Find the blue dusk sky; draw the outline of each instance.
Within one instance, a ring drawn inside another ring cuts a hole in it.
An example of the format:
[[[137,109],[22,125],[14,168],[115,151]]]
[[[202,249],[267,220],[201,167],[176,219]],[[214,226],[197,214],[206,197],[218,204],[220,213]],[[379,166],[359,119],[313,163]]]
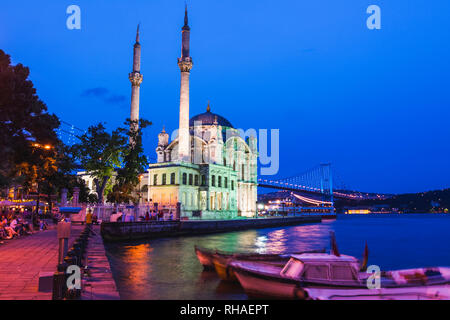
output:
[[[450,96],[449,92],[450,60],[450,1],[446,0],[369,0],[331,0],[225,1],[189,0],[188,5],[191,30],[191,53],[194,63],[190,85],[191,116],[203,112],[209,99],[212,111],[225,117],[237,128],[280,129],[280,169],[277,177],[292,176],[324,162],[333,163],[336,184],[363,191],[386,192],[414,192],[450,187]],[[83,129],[101,121],[110,129],[119,126],[128,117],[131,91],[128,76],[132,66],[132,51],[137,23],[141,22],[142,68],[144,79],[141,88],[141,116],[154,123],[145,133],[145,152],[154,159],[157,136],[164,124],[168,132],[178,127],[180,75],[176,60],[180,55],[181,37],[185,0],[66,0],[2,0],[0,14],[0,49],[11,55],[13,62],[28,66],[38,94],[50,110],[63,120]],[[81,7],[81,30],[69,30],[66,26],[66,9],[71,3]],[[368,30],[366,8],[373,3],[381,8],[381,30]]]

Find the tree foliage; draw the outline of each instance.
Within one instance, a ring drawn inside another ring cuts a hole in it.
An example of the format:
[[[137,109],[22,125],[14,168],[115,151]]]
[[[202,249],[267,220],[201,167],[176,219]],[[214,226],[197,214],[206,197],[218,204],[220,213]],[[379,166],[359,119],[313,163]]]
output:
[[[80,142],[72,146],[72,152],[85,170],[94,180],[99,203],[103,203],[104,193],[107,184],[113,175],[116,169],[120,167],[121,163],[121,157],[123,152],[126,139],[118,130],[114,130],[112,133],[108,133],[102,123],[89,127],[86,133],[79,137]]]
[[[87,132],[79,138],[80,142],[72,147],[72,152],[80,162],[81,166],[85,169],[87,174],[94,178],[94,182],[98,199],[98,203],[103,203],[106,195],[107,202],[122,203],[137,202],[133,193],[136,186],[139,182],[139,176],[145,169],[148,163],[146,158],[143,153],[142,134],[142,130],[151,124],[149,121],[142,119],[138,121],[131,121],[127,119],[122,127],[115,130],[111,133],[107,132],[103,124],[100,123],[89,128]],[[105,191],[110,187],[107,193]]]
[[[55,131],[59,124],[58,118],[54,115],[48,113],[46,105],[40,100],[32,83],[29,79],[29,69],[21,64],[11,65],[11,57],[0,50],[0,159],[0,183],[7,186],[21,185],[27,188],[58,172],[58,149],[61,145]]]
[[[80,142],[70,148],[64,145],[58,138],[55,130],[60,124],[56,116],[47,112],[47,106],[40,100],[32,83],[28,78],[30,73],[28,68],[20,64],[13,66],[9,55],[0,50],[0,187],[18,185],[28,189],[37,188],[38,192],[51,195],[63,188],[68,188],[70,193],[75,186],[80,187],[80,201],[103,203],[105,191],[110,189],[111,199],[117,202],[133,202],[133,189],[139,182],[139,176],[145,169],[147,161],[143,153],[142,130],[151,123],[143,119],[137,122],[126,121],[125,128],[120,128],[109,133],[101,123],[90,127],[86,133],[79,137]],[[84,182],[74,174],[75,168],[75,160],[93,177],[98,197],[90,195]]]
[[[122,136],[127,137],[128,144],[122,149],[122,162],[121,166],[117,171],[117,176],[112,191],[108,196],[108,201],[116,203],[127,203],[131,202],[136,203],[138,200],[135,195],[134,191],[139,183],[139,178],[142,172],[144,172],[148,164],[148,161],[144,154],[142,139],[143,130],[152,123],[144,119],[140,119],[139,121],[131,121],[127,119],[124,124],[124,127],[118,129],[118,131]]]

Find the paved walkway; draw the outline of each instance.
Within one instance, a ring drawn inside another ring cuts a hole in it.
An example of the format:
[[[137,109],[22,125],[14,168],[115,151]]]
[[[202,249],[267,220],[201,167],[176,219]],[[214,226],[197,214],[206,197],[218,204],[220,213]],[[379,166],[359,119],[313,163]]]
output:
[[[52,296],[52,292],[38,292],[39,272],[56,272],[58,253],[58,242],[56,236],[56,230],[52,225],[53,229],[39,232],[29,236],[26,236],[0,244],[0,300],[51,300]],[[80,234],[84,227],[80,225],[72,225],[71,238],[68,245]]]
[[[87,254],[88,275],[83,277],[83,283],[82,300],[116,300],[120,299],[113,276],[112,277],[109,261],[106,255],[102,238],[100,234],[100,226],[93,226],[94,235],[89,238]]]

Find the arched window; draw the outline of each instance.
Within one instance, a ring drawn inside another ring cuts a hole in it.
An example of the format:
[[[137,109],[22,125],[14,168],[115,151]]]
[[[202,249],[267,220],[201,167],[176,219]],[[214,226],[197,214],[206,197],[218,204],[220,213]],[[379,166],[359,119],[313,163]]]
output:
[[[153,185],[157,185],[157,175],[156,173],[153,177]]]
[[[182,182],[185,186],[187,183],[187,174],[185,173],[183,173],[182,178]]]
[[[214,186],[215,186],[215,175],[212,175],[211,180],[211,185]]]
[[[170,184],[173,184],[171,185],[175,184],[175,173],[171,173],[170,180]]]
[[[193,174],[189,174],[189,185],[193,185]]]
[[[204,186],[206,185],[206,179],[205,175],[202,175],[201,178],[201,185]]]
[[[228,179],[226,176],[224,179],[224,187],[227,188],[228,188]]]
[[[220,176],[218,176],[218,187],[222,187],[222,177]]]
[[[166,174],[164,174],[166,173],[162,174],[162,185],[165,185],[166,183]]]
[[[197,186],[199,185],[199,175],[195,175],[194,181],[194,185]]]

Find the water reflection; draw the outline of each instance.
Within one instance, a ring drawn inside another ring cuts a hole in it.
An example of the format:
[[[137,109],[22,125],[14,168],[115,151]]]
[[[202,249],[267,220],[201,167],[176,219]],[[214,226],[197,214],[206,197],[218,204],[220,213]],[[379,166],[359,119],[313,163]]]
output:
[[[141,286],[151,280],[149,277],[152,273],[152,264],[148,263],[150,260],[152,249],[149,243],[141,243],[143,244],[132,245],[128,245],[124,246],[119,257],[120,262],[125,265],[123,279],[127,284],[130,291],[138,291],[142,290]]]
[[[158,239],[135,242],[108,244],[106,248],[116,282],[122,299],[246,299],[245,295],[240,287],[221,282],[213,272],[204,272],[195,255],[194,245],[226,251],[270,253],[281,253],[329,248],[329,231],[335,231],[340,252],[360,257],[367,239],[370,252],[369,263],[379,265],[384,269],[415,267],[425,265],[450,265],[450,255],[446,245],[450,242],[450,216],[428,218],[423,215],[410,215],[403,217],[386,215],[382,217],[341,216],[335,221],[326,221],[322,223],[280,228],[261,229],[191,237]]]
[[[268,238],[267,236],[258,236],[255,241],[256,250],[254,250],[258,253],[266,253],[267,251],[266,245]]]
[[[286,229],[279,229],[268,233],[268,251],[272,253],[282,253],[287,251],[286,240],[287,242]]]

